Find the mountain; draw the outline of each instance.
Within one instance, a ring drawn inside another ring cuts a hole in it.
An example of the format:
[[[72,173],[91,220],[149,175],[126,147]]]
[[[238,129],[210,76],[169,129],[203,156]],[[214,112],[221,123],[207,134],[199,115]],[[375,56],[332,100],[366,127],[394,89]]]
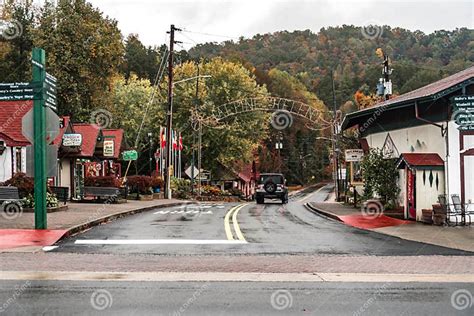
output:
[[[420,31],[412,31],[396,27],[382,26],[359,27],[351,25],[344,25],[339,27],[322,28],[317,34],[309,30],[289,32],[285,31],[256,35],[250,39],[243,38],[236,42],[228,41],[221,43],[207,43],[198,45],[189,50],[189,55],[194,59],[207,59],[217,56],[221,56],[227,59],[240,61],[249,68],[253,68],[256,78],[263,83],[267,73],[274,69],[287,72],[299,80],[309,91],[314,93],[331,109],[333,104],[331,71],[334,73],[337,106],[340,107],[349,101],[354,101],[354,95],[358,90],[368,94],[375,91],[375,86],[381,74],[381,58],[374,53],[380,47],[390,58],[393,71],[392,78],[394,93],[401,94],[452,74],[474,64],[474,30],[462,28],[451,31],[442,30],[427,34]]]

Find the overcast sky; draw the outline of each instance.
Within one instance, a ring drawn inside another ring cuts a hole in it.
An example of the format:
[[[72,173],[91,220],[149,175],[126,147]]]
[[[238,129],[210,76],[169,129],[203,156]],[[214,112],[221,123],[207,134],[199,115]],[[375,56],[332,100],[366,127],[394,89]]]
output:
[[[88,0],[107,15],[117,20],[122,33],[126,36],[131,33],[137,33],[146,45],[159,45],[165,41],[166,32],[172,23],[179,27],[192,32],[213,34],[212,36],[193,33],[178,34],[177,39],[183,41],[186,49],[200,42],[215,41],[220,42],[227,39],[236,39],[240,36],[250,37],[258,33],[264,33],[282,30],[302,30],[309,29],[316,32],[323,27],[350,24],[358,25],[383,24],[402,27],[412,30],[421,30],[427,34],[440,29],[454,29],[458,27],[468,27],[474,30],[474,0],[420,0],[416,1],[364,0],[360,1],[350,0],[337,1],[333,0],[298,0],[294,1],[268,0],[175,0]]]

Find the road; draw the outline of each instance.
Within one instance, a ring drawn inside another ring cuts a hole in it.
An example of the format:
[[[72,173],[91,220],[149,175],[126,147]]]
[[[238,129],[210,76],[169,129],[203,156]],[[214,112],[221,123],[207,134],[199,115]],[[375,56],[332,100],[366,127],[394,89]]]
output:
[[[464,255],[469,253],[458,250],[409,241],[347,226],[312,213],[303,205],[310,201],[324,201],[331,189],[331,184],[318,190],[294,195],[286,206],[277,201],[268,201],[263,206],[252,203],[243,204],[229,203],[202,203],[198,205],[186,205],[165,209],[160,209],[123,218],[107,224],[95,227],[90,230],[59,243],[55,252],[119,254],[198,255],[294,254],[369,255],[385,256],[445,255]]]
[[[126,217],[94,228],[60,242],[55,249],[45,253],[29,254],[9,254],[0,271],[0,314],[21,315],[264,315],[472,315],[474,286],[470,253],[408,241],[350,227],[313,213],[303,207],[306,202],[324,200],[332,188],[328,185],[316,191],[309,190],[292,196],[288,205],[270,201],[265,205],[230,203],[206,203],[155,210]]]
[[[34,281],[29,282],[3,281],[0,285],[0,302],[9,302],[4,311],[9,315],[164,315],[330,315],[472,315],[472,309],[459,305],[454,306],[451,301],[453,294],[468,291],[474,294],[474,285],[450,283],[446,284],[364,283],[315,283],[293,282],[109,282],[68,282]],[[22,292],[17,296],[12,288]]]

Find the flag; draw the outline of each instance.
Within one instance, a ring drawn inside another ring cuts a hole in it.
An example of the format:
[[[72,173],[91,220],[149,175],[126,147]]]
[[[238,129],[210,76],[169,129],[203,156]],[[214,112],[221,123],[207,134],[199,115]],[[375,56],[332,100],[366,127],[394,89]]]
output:
[[[161,131],[161,137],[160,135],[161,143],[161,148],[165,148],[166,146],[166,128],[162,128]]]
[[[183,140],[180,132],[179,137],[179,141],[178,150],[181,151],[183,150]]]
[[[173,150],[175,150],[176,151],[178,147],[177,142],[176,136],[176,132],[173,131],[172,142]]]

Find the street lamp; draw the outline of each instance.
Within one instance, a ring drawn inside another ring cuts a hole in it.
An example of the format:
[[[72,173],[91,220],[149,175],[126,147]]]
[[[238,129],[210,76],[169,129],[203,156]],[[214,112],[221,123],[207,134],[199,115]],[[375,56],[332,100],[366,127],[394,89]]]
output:
[[[199,75],[174,82],[172,82],[172,70],[170,72],[170,79],[168,91],[169,92],[168,99],[169,107],[168,105],[167,122],[167,130],[166,155],[167,156],[166,163],[165,187],[166,189],[165,198],[170,199],[172,198],[171,187],[171,175],[170,173],[171,163],[170,159],[171,155],[171,143],[172,123],[172,119],[173,113],[172,109],[173,95],[173,88],[176,84],[181,83],[195,79],[204,78],[208,78],[212,76],[208,75]],[[172,60],[170,58],[170,69],[172,69]]]

